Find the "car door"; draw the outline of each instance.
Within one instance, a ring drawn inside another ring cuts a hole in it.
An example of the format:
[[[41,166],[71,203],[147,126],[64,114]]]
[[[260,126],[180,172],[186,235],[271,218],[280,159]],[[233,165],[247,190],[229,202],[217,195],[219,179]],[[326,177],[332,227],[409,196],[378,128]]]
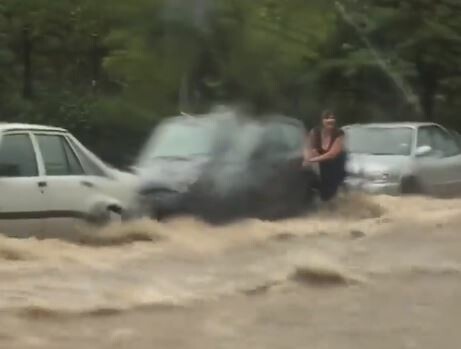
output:
[[[306,189],[307,178],[302,170],[302,163],[304,139],[303,128],[287,122],[275,122],[270,124],[265,137],[264,145],[268,159],[264,161],[264,165],[267,169],[270,175],[266,176],[267,182],[264,184],[266,193],[271,197],[267,200],[275,207],[278,202],[283,209],[283,211],[288,212],[303,202],[307,194]]]
[[[86,177],[82,165],[67,140],[64,133],[40,132],[34,132],[34,137],[39,150],[39,155],[43,162],[45,175],[46,197],[46,201],[47,209],[52,213],[46,223],[46,229],[62,236],[74,233],[79,226],[88,216],[92,197],[95,193],[95,188],[93,183]]]
[[[461,194],[461,147],[455,136],[442,127],[439,127],[436,136],[435,141],[439,148],[443,149],[444,159],[443,163],[440,165],[444,167],[444,173],[447,175],[442,187],[443,194],[446,196],[451,196],[455,194]]]
[[[49,216],[50,213],[45,204],[45,182],[41,173],[41,169],[30,133],[26,132],[12,132],[3,134],[0,139],[0,232],[9,236],[22,237],[26,237],[32,235],[39,235],[43,233],[43,219]]]
[[[281,171],[280,175],[285,185],[285,194],[290,198],[294,198],[294,193],[303,193],[302,198],[305,198],[305,186],[307,182],[307,177],[302,167],[304,150],[305,134],[304,128],[295,124],[287,123],[282,123],[280,128],[281,136],[280,160],[281,167]]]
[[[417,147],[428,145],[432,148],[432,151],[424,156],[419,157],[416,159],[418,176],[422,179],[424,185],[433,194],[445,196],[461,191],[461,150],[458,144],[451,134],[441,127],[436,125],[420,127],[418,131]]]

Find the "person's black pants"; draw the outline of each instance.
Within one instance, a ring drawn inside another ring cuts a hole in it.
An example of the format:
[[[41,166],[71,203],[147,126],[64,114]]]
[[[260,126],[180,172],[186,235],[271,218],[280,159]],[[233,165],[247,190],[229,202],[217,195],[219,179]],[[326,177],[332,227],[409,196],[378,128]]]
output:
[[[318,188],[319,193],[320,197],[323,201],[328,201],[334,198],[337,194],[344,181],[345,176],[343,171],[337,169],[333,167],[325,166],[320,166]]]

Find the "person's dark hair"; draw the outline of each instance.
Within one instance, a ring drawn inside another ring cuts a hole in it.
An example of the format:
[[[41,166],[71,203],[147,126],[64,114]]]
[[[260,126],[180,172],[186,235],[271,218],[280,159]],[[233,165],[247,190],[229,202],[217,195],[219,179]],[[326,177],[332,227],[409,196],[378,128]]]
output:
[[[327,109],[329,110],[324,110],[321,115],[321,118],[322,120],[329,117],[334,116],[335,118],[335,113],[331,110]]]

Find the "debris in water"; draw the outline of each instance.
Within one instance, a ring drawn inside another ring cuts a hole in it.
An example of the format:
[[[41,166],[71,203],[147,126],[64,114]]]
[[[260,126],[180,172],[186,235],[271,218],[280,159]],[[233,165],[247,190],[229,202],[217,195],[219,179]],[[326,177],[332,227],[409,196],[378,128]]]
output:
[[[318,286],[346,285],[349,280],[339,273],[331,270],[317,270],[309,268],[303,267],[298,267],[292,275],[291,279],[299,283],[306,283]]]
[[[252,288],[253,289],[244,290],[243,293],[249,296],[254,296],[263,294],[269,291],[272,287],[277,285],[279,283],[275,282],[267,282],[269,283]]]
[[[286,232],[282,232],[274,236],[273,239],[277,241],[285,241],[292,240],[296,237],[295,234],[290,233]]]
[[[27,247],[21,243],[25,240],[7,239],[2,239],[0,246],[0,260],[13,261],[18,262],[31,260],[36,258],[32,251],[28,250]]]
[[[359,239],[365,237],[366,235],[363,231],[359,230],[351,230],[350,234],[352,238],[357,239]]]
[[[30,259],[18,250],[4,248],[0,248],[0,259],[1,259],[9,261],[24,261]]]
[[[316,286],[327,286],[346,285],[360,280],[352,276],[337,263],[335,263],[327,258],[319,255],[314,255],[309,257],[309,260],[302,262],[302,265],[298,265],[288,278],[291,280],[303,284],[308,284]]]

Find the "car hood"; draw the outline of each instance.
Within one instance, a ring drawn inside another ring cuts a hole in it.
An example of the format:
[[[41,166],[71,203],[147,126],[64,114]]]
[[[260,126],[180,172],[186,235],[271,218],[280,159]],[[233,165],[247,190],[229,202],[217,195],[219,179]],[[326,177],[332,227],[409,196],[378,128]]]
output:
[[[374,173],[390,173],[394,174],[402,172],[406,168],[410,158],[408,156],[394,155],[383,155],[361,154],[349,154],[346,168],[348,173],[355,175]]]
[[[138,180],[138,176],[135,174],[125,171],[120,170],[113,168],[112,167],[111,172],[117,179],[118,180],[131,185],[135,185],[136,184]]]
[[[181,158],[166,157],[164,158],[153,158],[148,164],[136,168],[137,175],[139,176],[139,191],[143,192],[143,191],[155,189],[165,189],[180,192],[184,192],[199,179],[203,172],[205,166],[210,162],[210,157],[204,156],[199,157]]]

